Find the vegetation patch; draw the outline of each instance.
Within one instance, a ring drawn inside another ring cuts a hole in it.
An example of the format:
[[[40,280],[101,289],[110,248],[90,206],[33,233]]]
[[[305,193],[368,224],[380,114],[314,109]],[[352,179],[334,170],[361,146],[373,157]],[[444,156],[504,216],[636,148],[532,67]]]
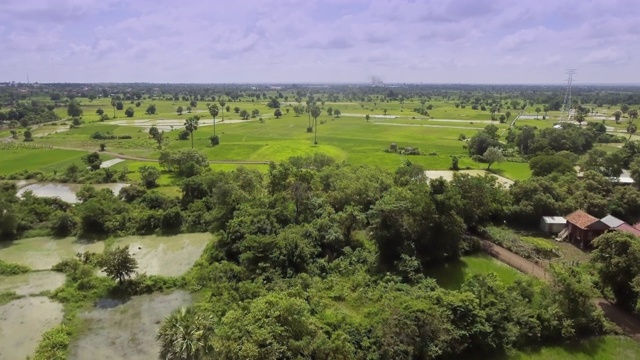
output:
[[[530,236],[522,236],[515,231],[506,227],[487,226],[483,230],[483,234],[489,238],[493,242],[527,259],[538,260],[542,259],[549,260],[561,256],[560,252],[558,247],[543,239]]]
[[[30,271],[31,270],[28,266],[17,264],[9,263],[4,261],[0,259],[0,275],[16,275],[25,273]]]

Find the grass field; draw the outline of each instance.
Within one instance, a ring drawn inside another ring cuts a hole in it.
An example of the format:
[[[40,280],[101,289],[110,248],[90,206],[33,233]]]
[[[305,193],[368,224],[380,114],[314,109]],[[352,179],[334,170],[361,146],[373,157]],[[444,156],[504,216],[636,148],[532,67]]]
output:
[[[266,106],[266,102],[243,101],[228,103],[232,109],[237,106],[243,109],[258,109],[265,122],[255,119],[242,123],[230,123],[229,120],[238,120],[239,116],[233,110],[225,115],[226,122],[222,122],[219,115],[216,129],[221,139],[221,145],[214,147],[209,146],[209,138],[213,132],[211,117],[206,110],[206,104],[201,103],[189,114],[178,115],[175,111],[176,106],[188,106],[184,101],[144,100],[132,118],[125,117],[123,111],[116,111],[117,118],[103,122],[97,122],[96,108],[101,107],[112,117],[112,108],[106,99],[99,99],[92,102],[82,98],[85,124],[79,128],[55,133],[58,129],[54,125],[37,131],[41,136],[35,142],[60,147],[71,147],[92,150],[98,149],[100,143],[105,143],[108,151],[134,156],[157,159],[159,153],[156,143],[146,135],[150,124],[172,124],[173,131],[166,125],[168,141],[164,148],[175,149],[191,147],[191,141],[177,141],[178,132],[182,131],[181,120],[196,114],[202,117],[201,126],[194,134],[194,146],[212,160],[245,161],[281,161],[292,156],[302,156],[322,152],[340,161],[377,166],[393,171],[407,160],[422,165],[427,169],[442,170],[451,167],[451,156],[460,157],[460,168],[481,169],[486,165],[471,161],[463,147],[464,142],[457,139],[462,134],[470,138],[480,129],[492,123],[504,131],[508,126],[497,121],[491,122],[489,111],[455,108],[453,102],[433,101],[432,119],[415,113],[412,109],[420,106],[418,102],[405,102],[402,106],[397,102],[378,104],[353,102],[325,103],[323,113],[318,119],[318,145],[314,145],[315,134],[307,133],[308,115],[295,116],[293,111],[285,112],[292,105],[283,101],[283,116],[279,120],[272,116],[273,111]],[[528,178],[530,174],[527,163],[502,163],[493,165],[496,173],[515,180]],[[385,152],[391,143],[420,148],[423,155],[410,157]],[[130,140],[93,140],[89,136],[96,131],[131,136]],[[155,103],[159,112],[155,115],[146,115],[143,110],[151,103]],[[341,109],[343,115],[338,118],[325,113],[329,107]],[[553,123],[534,120],[526,120],[544,127]],[[57,108],[60,115],[65,118],[64,108]],[[372,117],[368,123],[365,119],[367,113]]]
[[[480,274],[495,273],[502,282],[506,284],[512,284],[516,279],[526,277],[523,274],[485,254],[476,254],[463,257],[459,260],[451,262],[439,267],[427,270],[427,275],[435,279],[440,286],[447,289],[454,290],[460,289],[461,285],[474,274]]]
[[[0,151],[0,175],[5,175],[24,170],[34,171],[35,170],[40,170],[44,172],[50,172],[56,170],[60,171],[64,169],[72,163],[81,163],[81,157],[87,154],[83,151],[52,149],[6,149]]]
[[[200,101],[190,114],[186,112],[189,102],[158,99],[141,99],[139,108],[132,102],[124,101],[124,109],[114,112],[109,99],[97,99],[93,101],[83,98],[78,99],[84,111],[83,124],[80,128],[68,129],[65,120],[58,121],[56,125],[41,126],[34,130],[35,143],[61,147],[97,150],[101,143],[106,143],[107,151],[133,156],[155,159],[159,156],[157,145],[147,134],[148,128],[154,124],[167,131],[165,149],[191,148],[191,142],[177,140],[184,119],[196,115],[201,117],[199,129],[194,133],[194,146],[211,160],[240,161],[281,161],[292,156],[301,156],[322,152],[340,161],[377,166],[392,171],[408,160],[432,170],[445,170],[451,166],[451,156],[458,156],[460,168],[481,169],[486,165],[472,161],[463,147],[465,143],[457,139],[461,134],[470,137],[489,124],[497,125],[500,134],[505,135],[510,123],[522,110],[503,108],[501,115],[509,111],[511,115],[507,124],[492,121],[489,110],[473,110],[471,106],[455,107],[456,101],[436,98],[426,102],[433,107],[425,117],[413,110],[422,107],[418,99],[407,99],[403,102],[375,100],[370,102],[348,101],[321,103],[322,113],[318,119],[318,145],[314,145],[315,134],[305,132],[309,121],[309,115],[295,116],[293,110],[295,93],[284,92],[285,99],[280,99],[283,116],[277,120],[265,100],[245,97],[235,102],[227,101],[230,111],[218,116],[216,130],[222,143],[214,148],[209,145],[209,137],[213,134],[212,119],[207,109],[211,101]],[[553,126],[560,112],[549,112],[545,121],[541,112],[536,120],[535,108],[543,104],[535,104],[522,111],[523,117],[515,123],[520,126],[528,125],[540,128]],[[514,180],[525,179],[531,176],[528,164],[507,162],[492,165],[493,172]],[[392,142],[400,146],[420,147],[422,156],[405,156],[385,152]],[[94,131],[118,135],[130,135],[133,139],[121,140],[94,140],[89,137]],[[241,119],[235,107],[249,111],[258,110],[260,114],[248,122],[233,123]],[[111,119],[101,123],[95,111],[101,107]],[[54,109],[62,119],[67,118],[65,106]],[[150,104],[156,105],[157,113],[149,116],[145,111]],[[342,110],[342,117],[328,115],[329,108]],[[124,110],[130,106],[135,110],[134,117],[125,117]],[[627,125],[614,123],[615,130],[623,130]],[[180,115],[175,111],[181,105],[186,111]],[[14,166],[3,166],[3,173],[9,172]],[[606,115],[614,110],[598,109]],[[235,165],[226,165],[222,169],[232,169]],[[371,116],[369,121],[364,120],[366,115]],[[607,119],[607,126],[614,122]],[[272,90],[268,95],[277,95]],[[587,121],[602,121],[594,118]],[[0,166],[5,162],[0,158]]]
[[[640,359],[640,343],[634,341],[626,337],[610,336],[604,336],[585,340],[565,345],[549,346],[534,350],[524,351],[518,352],[505,358],[509,360],[607,360]]]

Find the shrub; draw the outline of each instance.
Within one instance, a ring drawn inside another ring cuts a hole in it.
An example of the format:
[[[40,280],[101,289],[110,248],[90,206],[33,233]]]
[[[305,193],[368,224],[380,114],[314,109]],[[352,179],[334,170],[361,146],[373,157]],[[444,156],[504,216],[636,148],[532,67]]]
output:
[[[25,273],[30,271],[30,268],[26,266],[18,264],[8,263],[1,260],[0,261],[0,275],[15,275]]]
[[[219,137],[218,135],[214,135],[209,138],[210,142],[211,145],[214,146],[219,145],[220,141]]]
[[[306,128],[306,132],[311,133],[313,132],[313,128],[314,127],[310,126]]]

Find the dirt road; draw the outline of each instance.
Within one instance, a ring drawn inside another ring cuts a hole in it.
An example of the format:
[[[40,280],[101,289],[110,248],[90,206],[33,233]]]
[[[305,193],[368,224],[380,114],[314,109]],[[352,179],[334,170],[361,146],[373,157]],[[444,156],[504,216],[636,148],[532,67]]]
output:
[[[542,280],[547,281],[551,281],[551,274],[542,267],[504,248],[483,239],[482,246],[483,250],[493,257],[502,262],[526,274],[532,275]],[[621,309],[614,304],[607,300],[602,298],[593,299],[594,304],[601,308],[606,318],[620,327],[625,333],[636,341],[640,341],[640,318]]]

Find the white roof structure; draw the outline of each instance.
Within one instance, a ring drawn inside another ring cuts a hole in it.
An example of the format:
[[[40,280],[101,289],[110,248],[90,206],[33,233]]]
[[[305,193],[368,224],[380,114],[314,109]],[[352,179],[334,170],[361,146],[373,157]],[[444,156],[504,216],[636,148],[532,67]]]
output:
[[[566,220],[564,217],[558,216],[543,216],[543,220],[545,223],[552,224],[566,224]]]
[[[621,225],[625,223],[624,221],[617,218],[611,215],[608,215],[603,218],[599,220],[604,223],[610,227],[611,228],[616,228]]]

